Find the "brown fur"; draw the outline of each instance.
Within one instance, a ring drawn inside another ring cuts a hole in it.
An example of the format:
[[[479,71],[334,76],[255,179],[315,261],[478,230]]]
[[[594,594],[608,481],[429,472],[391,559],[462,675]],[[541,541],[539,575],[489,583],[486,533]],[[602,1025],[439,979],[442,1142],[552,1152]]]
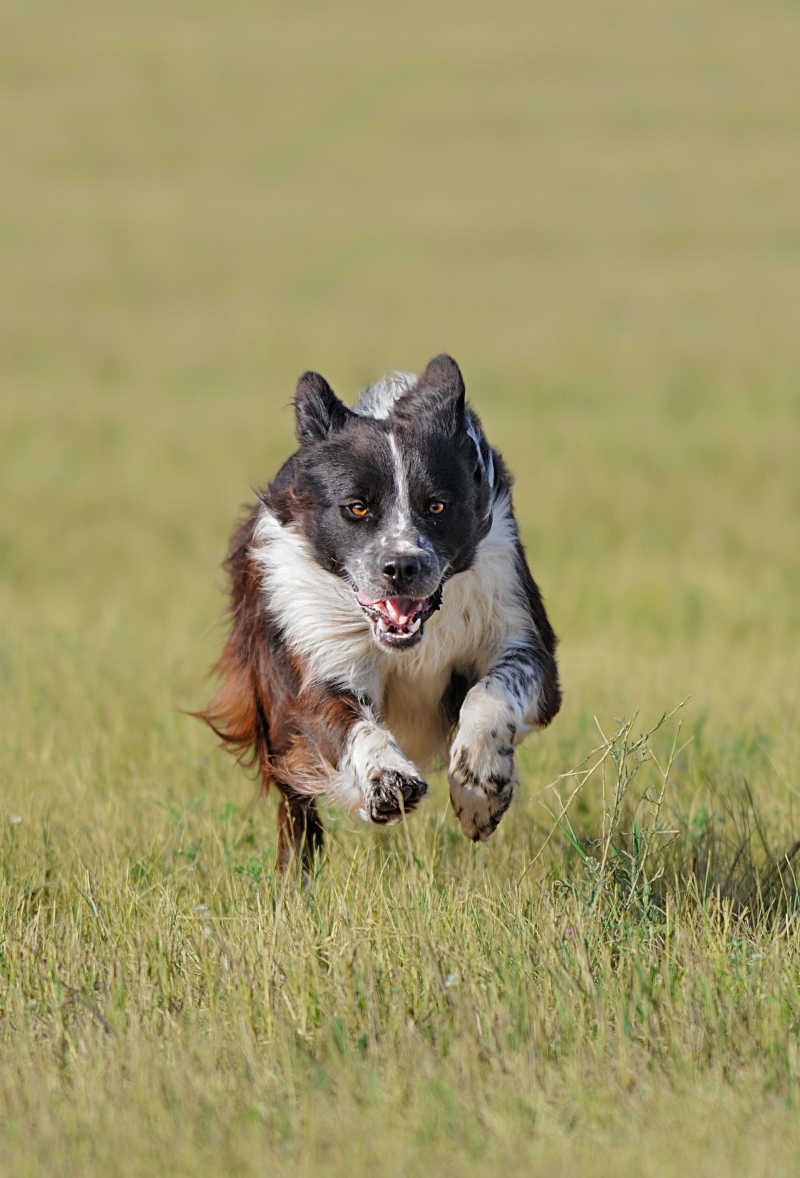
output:
[[[358,703],[352,696],[317,684],[302,685],[302,667],[283,643],[276,626],[260,598],[258,575],[249,552],[257,512],[255,508],[233,535],[225,565],[232,580],[232,628],[222,654],[214,669],[222,684],[208,708],[194,714],[208,724],[241,765],[258,768],[261,794],[266,794],[273,780],[283,794],[278,813],[278,866],[285,869],[293,853],[300,855],[306,868],[322,844],[323,833],[314,798],[323,792],[331,773],[342,757],[350,728],[362,714]]]

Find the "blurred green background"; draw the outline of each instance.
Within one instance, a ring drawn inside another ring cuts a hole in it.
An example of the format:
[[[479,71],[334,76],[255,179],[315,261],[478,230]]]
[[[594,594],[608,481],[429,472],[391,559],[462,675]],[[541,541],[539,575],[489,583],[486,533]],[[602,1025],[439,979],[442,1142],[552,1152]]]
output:
[[[243,805],[252,788],[200,725],[179,713],[209,698],[208,669],[224,641],[225,582],[219,567],[236,512],[293,447],[290,399],[298,372],[318,367],[346,400],[388,368],[420,369],[434,352],[449,350],[461,364],[473,404],[516,475],[516,505],[529,556],[559,636],[565,707],[551,730],[524,746],[523,773],[535,785],[571,768],[595,743],[593,717],[654,716],[688,696],[678,785],[688,806],[703,782],[748,779],[770,821],[786,822],[797,788],[800,609],[800,100],[797,4],[620,2],[371,4],[83,3],[10,5],[0,19],[0,688],[0,820],[54,826],[90,865],[109,848],[159,838],[160,804],[199,797]],[[512,848],[535,805],[532,794],[485,850],[490,865]],[[258,837],[271,846],[271,815],[264,811]],[[583,801],[589,826],[600,805],[592,794]]]
[[[517,475],[517,504],[530,556],[559,632],[567,703],[558,730],[565,735],[586,714],[672,704],[687,695],[722,728],[763,728],[772,715],[781,741],[797,706],[798,438],[800,168],[795,6],[784,4],[429,5],[386,11],[371,5],[144,4],[11,7],[0,46],[2,165],[0,232],[2,243],[2,610],[25,677],[53,660],[47,644],[70,646],[59,691],[93,695],[102,679],[137,663],[143,721],[148,702],[196,705],[221,635],[206,632],[223,607],[217,568],[237,508],[292,447],[289,401],[298,371],[317,366],[346,398],[388,367],[417,368],[443,348],[460,360],[472,399]]]

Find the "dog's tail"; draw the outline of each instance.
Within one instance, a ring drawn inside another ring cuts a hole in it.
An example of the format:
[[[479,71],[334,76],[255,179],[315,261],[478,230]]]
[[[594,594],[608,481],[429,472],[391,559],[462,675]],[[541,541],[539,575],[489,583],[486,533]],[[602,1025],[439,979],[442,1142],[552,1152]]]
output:
[[[270,763],[269,732],[267,718],[259,697],[253,669],[241,662],[234,642],[229,640],[215,668],[222,681],[218,692],[206,708],[189,714],[205,722],[219,738],[222,747],[236,758],[237,762],[247,768],[257,767],[260,772],[259,795],[267,794],[271,778]]]

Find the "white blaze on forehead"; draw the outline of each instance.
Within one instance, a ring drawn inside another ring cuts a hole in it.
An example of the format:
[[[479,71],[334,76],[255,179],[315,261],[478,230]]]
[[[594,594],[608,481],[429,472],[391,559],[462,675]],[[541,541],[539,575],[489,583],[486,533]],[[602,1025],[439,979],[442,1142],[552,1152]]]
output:
[[[391,432],[387,435],[392,456],[395,485],[395,506],[392,514],[391,529],[396,539],[406,539],[416,546],[417,538],[413,530],[413,524],[411,514],[411,506],[407,472],[395,434]]]

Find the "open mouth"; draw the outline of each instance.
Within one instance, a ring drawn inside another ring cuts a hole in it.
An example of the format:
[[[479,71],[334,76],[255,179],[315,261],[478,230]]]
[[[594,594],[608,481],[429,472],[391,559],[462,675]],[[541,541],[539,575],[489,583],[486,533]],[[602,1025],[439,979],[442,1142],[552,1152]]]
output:
[[[427,598],[391,597],[383,599],[372,599],[358,591],[356,595],[359,603],[372,624],[374,634],[379,643],[395,648],[412,646],[421,639],[425,621],[439,606],[442,593],[438,590]]]

